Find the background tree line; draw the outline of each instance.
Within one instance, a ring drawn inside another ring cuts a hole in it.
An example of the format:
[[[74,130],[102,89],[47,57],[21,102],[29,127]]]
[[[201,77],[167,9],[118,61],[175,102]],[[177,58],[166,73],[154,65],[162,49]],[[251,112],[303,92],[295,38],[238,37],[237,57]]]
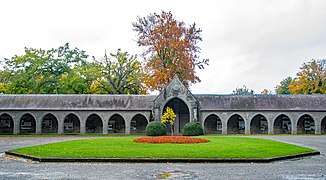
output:
[[[89,55],[84,51],[77,48],[71,49],[67,43],[62,46],[48,50],[31,48],[25,48],[25,53],[22,55],[16,55],[11,58],[3,59],[1,63],[2,67],[0,70],[0,93],[13,94],[145,94],[149,91],[161,91],[176,74],[185,86],[200,82],[200,78],[196,74],[196,70],[201,69],[208,65],[210,59],[200,59],[199,55],[201,50],[198,44],[202,40],[201,29],[197,27],[195,23],[187,25],[182,21],[176,20],[171,12],[165,12],[163,11],[159,14],[151,14],[146,17],[138,17],[136,21],[132,23],[133,29],[137,34],[137,44],[144,50],[141,56],[144,61],[139,61],[136,55],[131,55],[118,49],[115,53],[104,53],[103,57],[88,59]],[[326,59],[317,59],[303,64],[295,78],[288,77],[281,81],[275,88],[275,93],[280,94],[326,94]],[[233,94],[254,94],[254,91],[245,86],[234,89]],[[260,94],[273,94],[271,90],[264,89]]]

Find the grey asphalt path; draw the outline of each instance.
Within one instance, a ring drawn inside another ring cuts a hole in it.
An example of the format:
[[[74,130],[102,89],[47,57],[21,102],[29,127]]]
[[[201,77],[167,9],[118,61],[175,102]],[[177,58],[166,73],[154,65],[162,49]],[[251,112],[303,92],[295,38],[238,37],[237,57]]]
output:
[[[258,137],[276,140],[304,146],[316,149],[320,151],[322,155],[290,160],[267,163],[210,163],[199,163],[195,164],[181,163],[161,163],[157,164],[147,163],[45,163],[27,162],[23,160],[19,160],[0,157],[0,179],[165,179],[257,179],[322,179],[326,179],[326,136],[256,136]],[[31,145],[42,144],[52,142],[64,141],[72,139],[78,139],[82,137],[42,137],[34,138],[12,137],[10,138],[0,137],[0,152],[9,149]]]

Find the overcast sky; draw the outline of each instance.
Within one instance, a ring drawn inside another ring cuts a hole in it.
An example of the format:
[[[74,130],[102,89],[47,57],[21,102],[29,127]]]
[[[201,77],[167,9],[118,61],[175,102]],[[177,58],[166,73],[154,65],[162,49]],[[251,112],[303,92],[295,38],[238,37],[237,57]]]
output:
[[[187,25],[195,22],[202,31],[203,41],[199,44],[202,49],[200,58],[210,58],[210,65],[204,70],[197,71],[202,82],[191,86],[193,94],[229,94],[237,87],[247,86],[258,94],[265,88],[271,90],[283,79],[289,76],[294,77],[303,63],[313,59],[326,58],[326,0],[320,0],[236,0],[215,1],[209,0],[183,0],[121,0],[117,1],[97,0],[38,0],[0,0],[0,59],[11,57],[16,54],[20,55],[24,53],[24,47],[29,47],[45,49],[56,48],[69,41],[71,48],[77,47],[87,52],[90,56],[101,57],[105,51],[114,52],[119,48],[132,54],[139,54],[141,50],[136,43],[136,34],[132,29],[132,24],[138,16],[143,17],[155,12],[159,13],[163,10],[172,12],[177,20],[184,21]]]

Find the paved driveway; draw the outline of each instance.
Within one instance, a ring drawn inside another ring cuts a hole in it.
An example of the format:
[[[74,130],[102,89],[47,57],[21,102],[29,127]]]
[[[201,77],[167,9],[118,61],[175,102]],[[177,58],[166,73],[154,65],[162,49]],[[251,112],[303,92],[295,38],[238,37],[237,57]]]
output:
[[[28,162],[0,157],[0,179],[160,179],[164,178],[173,179],[326,179],[326,136],[261,136],[261,138],[272,139],[300,145],[312,148],[319,150],[322,154],[318,156],[309,157],[291,160],[268,163],[228,163],[222,163],[208,164],[204,163],[192,164],[172,163],[174,164],[164,163],[155,164],[147,163],[52,163],[42,163]],[[14,148],[45,143],[63,141],[74,139],[79,139],[84,137],[9,137],[0,137],[0,152]]]

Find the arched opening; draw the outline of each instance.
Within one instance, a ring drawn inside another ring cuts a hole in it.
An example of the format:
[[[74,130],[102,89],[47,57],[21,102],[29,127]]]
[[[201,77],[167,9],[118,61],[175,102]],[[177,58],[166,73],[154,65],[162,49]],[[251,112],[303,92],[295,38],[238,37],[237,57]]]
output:
[[[58,122],[56,117],[52,114],[47,114],[43,117],[42,124],[42,133],[57,133],[58,131]]]
[[[9,114],[5,113],[0,116],[0,134],[12,134],[13,132],[14,126],[14,122],[12,118]]]
[[[20,122],[20,133],[35,133],[36,129],[36,122],[34,117],[30,114],[24,114],[21,119]]]
[[[221,120],[217,115],[213,114],[209,115],[205,120],[204,125],[205,133],[208,134],[221,134],[222,132],[222,124]]]
[[[313,118],[309,115],[305,114],[306,115],[301,116],[298,121],[297,124],[297,133],[300,134],[315,134],[315,123]]]
[[[292,125],[290,120],[289,117],[283,114],[281,115],[280,115],[275,119],[274,124],[274,134],[291,134]]]
[[[86,133],[102,133],[103,131],[103,124],[102,120],[98,115],[94,114],[93,114],[89,116],[86,121]]]
[[[245,122],[243,118],[239,115],[235,114],[236,115],[232,115],[228,120],[227,125],[227,134],[244,134],[245,132]]]
[[[114,114],[114,115],[110,117],[108,124],[108,133],[125,133],[125,121],[122,116],[118,114]]]
[[[190,115],[188,107],[185,102],[178,98],[173,98],[167,102],[164,107],[163,110],[162,115],[166,110],[167,106],[168,107],[172,108],[175,114],[176,114],[176,118],[174,124],[174,134],[175,132],[177,134],[182,133],[182,129],[183,129],[186,123],[190,122]],[[171,129],[169,124],[167,124],[167,128],[169,134],[171,130],[169,129]]]
[[[69,114],[69,115],[65,117],[64,122],[64,133],[80,133],[80,121],[78,117],[77,116],[73,114]]]
[[[141,115],[142,114],[138,114],[134,116],[131,121],[130,128],[130,132],[133,133],[145,133],[146,125],[147,127],[148,122],[145,116]]]
[[[321,124],[321,134],[326,134],[326,116],[322,119]]]
[[[259,114],[255,116],[254,116],[251,121],[250,124],[250,133],[253,134],[267,134],[268,132],[268,124],[267,120],[263,115]]]

